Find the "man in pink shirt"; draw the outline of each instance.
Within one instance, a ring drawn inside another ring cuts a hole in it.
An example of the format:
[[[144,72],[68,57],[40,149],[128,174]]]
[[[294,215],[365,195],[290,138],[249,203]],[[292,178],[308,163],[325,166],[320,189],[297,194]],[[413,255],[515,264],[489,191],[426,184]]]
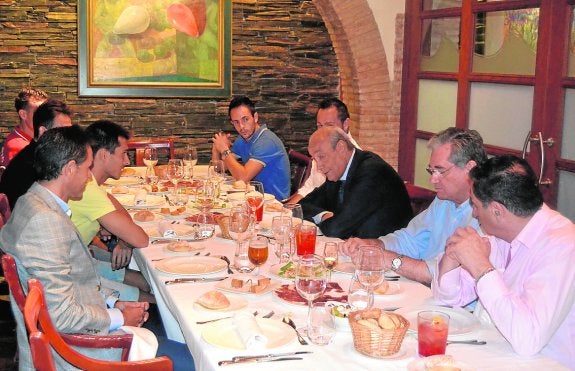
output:
[[[6,167],[14,156],[30,143],[34,135],[33,120],[34,113],[40,104],[47,100],[48,95],[41,90],[27,87],[21,90],[15,100],[15,108],[19,118],[19,123],[6,138],[2,150],[2,155],[0,158],[0,166]]]
[[[479,303],[476,310],[493,323],[519,355],[541,354],[554,359],[571,369],[575,369],[575,268],[575,225],[568,219],[544,204],[536,176],[526,161],[511,155],[493,157],[471,170],[470,177],[473,184],[471,198],[474,218],[478,218],[482,231],[490,237],[483,237],[473,228],[459,228],[447,241],[445,253],[438,264],[438,274],[432,283],[433,295],[447,305],[464,306],[479,297]]]

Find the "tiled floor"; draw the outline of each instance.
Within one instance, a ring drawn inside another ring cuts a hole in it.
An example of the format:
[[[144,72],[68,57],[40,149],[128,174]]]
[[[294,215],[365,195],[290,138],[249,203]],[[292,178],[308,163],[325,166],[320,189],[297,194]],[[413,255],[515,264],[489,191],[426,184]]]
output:
[[[0,276],[0,370],[17,370],[17,363],[15,363],[14,358],[17,347],[17,343],[15,331],[15,325],[9,302],[8,287],[3,277]]]

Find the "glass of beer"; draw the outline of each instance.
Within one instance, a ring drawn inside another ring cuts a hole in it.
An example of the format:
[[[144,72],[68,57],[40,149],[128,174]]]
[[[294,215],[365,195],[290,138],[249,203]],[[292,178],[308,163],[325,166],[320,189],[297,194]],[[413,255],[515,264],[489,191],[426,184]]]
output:
[[[257,276],[259,273],[259,267],[267,261],[268,257],[268,241],[267,237],[262,236],[258,236],[253,238],[249,241],[248,256],[250,262],[256,266],[253,274]]]

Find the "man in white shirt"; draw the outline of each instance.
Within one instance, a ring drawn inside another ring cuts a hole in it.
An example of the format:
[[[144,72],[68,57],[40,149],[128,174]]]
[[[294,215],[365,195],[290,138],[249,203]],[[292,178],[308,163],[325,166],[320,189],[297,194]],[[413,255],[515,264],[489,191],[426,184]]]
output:
[[[352,137],[349,128],[351,122],[348,110],[345,104],[340,100],[336,98],[327,98],[318,104],[318,111],[316,117],[316,124],[318,128],[333,126],[341,128],[346,134],[350,141],[357,149],[361,149],[360,147]],[[312,160],[312,167],[310,175],[302,187],[293,195],[289,199],[289,203],[297,203],[315,189],[321,186],[326,180],[325,175],[318,170],[316,161]]]

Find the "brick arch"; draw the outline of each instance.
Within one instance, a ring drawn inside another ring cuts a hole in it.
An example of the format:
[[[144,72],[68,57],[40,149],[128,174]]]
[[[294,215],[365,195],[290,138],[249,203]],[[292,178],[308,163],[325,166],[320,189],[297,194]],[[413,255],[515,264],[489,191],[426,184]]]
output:
[[[390,80],[387,65],[387,60],[378,28],[371,9],[366,0],[335,1],[331,0],[312,0],[322,17],[330,35],[337,59],[340,73],[341,95],[349,109],[352,121],[352,134],[364,149],[376,152],[397,169],[399,125],[398,104],[392,95],[393,86]]]

